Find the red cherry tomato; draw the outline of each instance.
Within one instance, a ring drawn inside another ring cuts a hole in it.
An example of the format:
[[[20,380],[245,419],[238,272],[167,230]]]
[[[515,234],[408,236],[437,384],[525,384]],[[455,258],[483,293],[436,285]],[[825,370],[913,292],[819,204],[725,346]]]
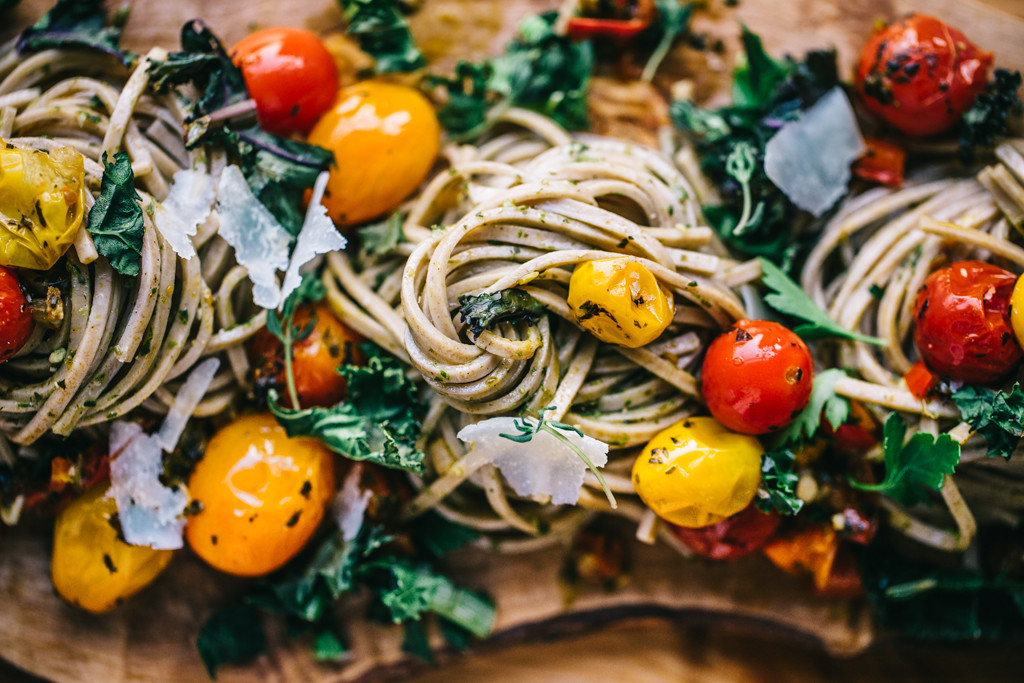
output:
[[[962,32],[926,15],[914,14],[889,25],[872,36],[862,50],[857,69],[856,84],[867,107],[891,125],[909,135],[920,136],[934,135],[949,129],[970,106],[985,87],[987,72],[993,61],[992,54],[981,50],[967,39]]]
[[[715,340],[708,349],[702,368],[702,389],[705,401],[713,417],[729,429],[746,434],[764,434],[789,424],[808,403],[813,383],[813,364],[807,347],[797,335],[782,325],[771,321],[740,320]]]
[[[849,414],[847,420],[837,428],[834,429],[827,419],[822,418],[821,424],[824,429],[825,436],[834,440],[835,447],[841,452],[851,454],[863,453],[878,444],[878,425],[875,419],[859,401],[851,401]]]
[[[21,289],[19,280],[13,271],[5,267],[0,266],[0,362],[4,361],[16,353],[25,343],[34,329],[34,321],[25,297]]]
[[[938,377],[925,365],[923,361],[916,361],[904,375],[904,380],[908,389],[916,398],[924,400],[938,384]]]
[[[685,545],[695,553],[715,560],[734,560],[749,554],[759,549],[772,537],[779,525],[780,519],[777,514],[766,514],[757,509],[752,503],[742,511],[716,524],[699,528],[689,528],[670,525],[671,532]]]
[[[961,261],[931,273],[918,294],[914,306],[914,342],[927,367],[939,375],[971,384],[988,384],[1000,379],[1013,369],[1024,354],[1013,333],[1010,320],[1010,298],[1017,277],[1013,273],[994,265],[977,261]]]
[[[334,101],[338,88],[338,72],[333,58],[319,38],[313,32],[289,27],[278,27],[258,31],[243,39],[233,47],[230,53],[233,61],[242,71],[249,93],[256,102],[258,116],[263,128],[272,133],[286,135],[296,132],[306,133]]]

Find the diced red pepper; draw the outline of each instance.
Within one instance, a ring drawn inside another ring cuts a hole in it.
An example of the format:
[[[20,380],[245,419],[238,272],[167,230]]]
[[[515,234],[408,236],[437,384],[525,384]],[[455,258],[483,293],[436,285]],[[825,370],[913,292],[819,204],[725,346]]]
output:
[[[938,378],[926,366],[922,361],[917,361],[903,377],[909,391],[918,399],[924,400],[938,383]]]
[[[890,187],[897,187],[903,184],[906,158],[906,151],[901,147],[893,143],[873,138],[865,138],[866,153],[853,164],[853,173],[858,177]]]
[[[625,41],[634,37],[649,27],[653,21],[654,7],[652,0],[639,0],[631,4],[626,0],[615,0],[621,11],[621,15],[630,17],[625,19],[587,16],[573,16],[569,18],[566,28],[568,36],[574,40],[586,40],[598,37],[616,39]]]

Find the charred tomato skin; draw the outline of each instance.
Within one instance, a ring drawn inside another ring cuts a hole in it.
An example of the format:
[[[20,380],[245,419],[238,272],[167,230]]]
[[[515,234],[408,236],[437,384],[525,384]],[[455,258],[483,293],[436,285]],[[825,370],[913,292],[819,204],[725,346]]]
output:
[[[670,532],[695,553],[711,559],[726,561],[738,559],[754,552],[759,549],[774,535],[781,521],[778,514],[761,512],[752,504],[740,512],[716,524],[700,528],[690,528],[673,525],[669,526]]]
[[[746,434],[758,435],[778,430],[791,422],[808,403],[813,383],[813,364],[808,348],[796,334],[781,324],[772,321],[740,320],[730,329],[715,339],[709,347],[703,363],[701,377],[703,396],[713,417],[729,429]]]
[[[19,279],[13,270],[0,265],[0,363],[14,355],[26,342],[34,329],[34,321],[25,296],[21,288]]]
[[[1016,278],[1014,274],[1000,267],[980,261],[960,261],[934,271],[926,280],[916,298],[913,311],[915,344],[926,366],[940,376],[971,384],[990,384],[1002,378],[1015,368],[1024,354],[1012,330],[1010,318],[1010,301]]]
[[[968,40],[961,31],[927,15],[912,14],[883,28],[872,35],[862,49],[856,72],[856,86],[867,108],[897,129],[910,136],[928,136],[941,133],[951,128],[985,88],[988,71],[993,61],[992,54],[980,49]]]

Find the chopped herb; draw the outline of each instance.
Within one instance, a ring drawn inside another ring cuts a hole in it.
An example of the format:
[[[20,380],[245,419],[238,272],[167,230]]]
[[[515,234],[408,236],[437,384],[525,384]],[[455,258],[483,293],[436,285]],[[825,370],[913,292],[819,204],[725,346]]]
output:
[[[962,420],[968,423],[974,431],[986,439],[989,457],[1002,457],[1008,460],[1024,436],[1024,394],[1019,383],[1015,382],[1009,393],[984,387],[965,386],[953,393],[952,398],[960,411]]]
[[[360,240],[360,253],[366,256],[383,256],[392,253],[400,242],[406,241],[403,229],[404,216],[397,211],[384,220],[364,226],[358,229]]]
[[[658,68],[668,53],[674,41],[680,36],[687,33],[691,16],[694,9],[695,3],[691,1],[681,5],[679,0],[654,0],[658,15],[658,20],[655,25],[662,33],[661,37],[646,65],[641,76],[642,80],[648,82],[652,81]]]
[[[111,162],[104,153],[103,157],[104,169],[101,182],[101,191],[88,215],[87,229],[93,239],[98,252],[108,260],[113,268],[123,275],[137,276],[139,272],[144,231],[143,211],[139,203],[140,198],[135,189],[134,178],[128,154],[124,152],[117,152]]]
[[[755,503],[762,512],[776,511],[783,515],[796,515],[803,507],[804,501],[796,496],[795,489],[799,477],[793,470],[795,462],[795,456],[791,449],[781,449],[763,453],[761,462],[762,482]]]
[[[375,72],[379,74],[393,72],[410,72],[425,66],[426,60],[414,42],[407,23],[401,12],[402,4],[399,0],[337,0],[348,24],[347,33],[358,40],[361,49],[375,59]]]
[[[959,154],[967,162],[973,158],[976,149],[990,147],[1009,134],[1008,123],[1014,115],[1019,116],[1022,110],[1022,102],[1018,92],[1022,84],[1021,72],[1011,72],[1005,69],[994,69],[994,80],[987,85],[985,92],[979,94],[974,103],[963,115],[957,125],[956,130],[960,141]]]
[[[488,294],[472,295],[463,295],[459,297],[460,313],[474,335],[479,336],[485,329],[490,329],[499,322],[517,322],[524,321],[534,324],[546,310],[543,305],[526,292],[514,288]]]

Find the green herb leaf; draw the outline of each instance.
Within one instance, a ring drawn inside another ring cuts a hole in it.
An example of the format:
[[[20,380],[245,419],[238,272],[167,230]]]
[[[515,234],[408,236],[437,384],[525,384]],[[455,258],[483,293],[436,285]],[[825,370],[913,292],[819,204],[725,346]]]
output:
[[[418,621],[427,612],[435,613],[481,638],[490,634],[494,626],[495,610],[493,603],[479,594],[457,587],[446,577],[437,573],[428,566],[396,558],[386,565],[381,566],[390,572],[390,586],[380,592],[380,600],[389,611],[393,621],[398,624],[409,620]]]
[[[652,81],[659,66],[669,51],[674,41],[688,30],[690,18],[694,9],[695,3],[691,1],[681,5],[679,0],[654,0],[658,15],[658,19],[655,25],[662,33],[660,40],[642,72],[641,79],[648,82]]]
[[[101,182],[101,190],[88,216],[87,229],[92,237],[98,252],[108,260],[113,268],[123,275],[137,276],[139,272],[144,232],[143,211],[139,203],[141,199],[135,190],[133,174],[128,154],[124,152],[117,152],[111,162],[103,155],[104,170]]]
[[[832,368],[816,374],[813,380],[813,387],[807,407],[798,415],[796,419],[779,432],[777,443],[781,445],[802,443],[814,437],[821,423],[822,413],[834,429],[838,428],[848,418],[850,407],[849,400],[834,393],[837,381],[847,375],[842,369]]]
[[[358,229],[360,240],[360,252],[365,256],[383,256],[392,253],[400,242],[406,241],[403,229],[404,215],[397,211],[384,220],[364,226]]]
[[[953,393],[952,398],[961,413],[961,419],[969,424],[971,428],[986,439],[989,457],[1002,457],[1008,460],[1024,436],[1024,393],[1021,389],[1020,384],[1015,382],[1009,394],[1001,390],[997,391],[985,387],[965,386]]]
[[[330,408],[287,409],[278,405],[276,392],[272,390],[268,395],[270,409],[289,436],[306,436],[316,438],[332,450],[353,460],[367,460],[387,467],[422,473],[424,454],[416,445],[426,407],[418,398],[416,384],[406,377],[401,364],[371,345],[363,345],[368,360],[365,366],[344,365],[339,371],[347,381],[347,401]]]
[[[344,660],[348,654],[348,650],[339,637],[331,628],[324,628],[319,630],[315,633],[313,647],[313,656],[317,661],[326,662],[340,662]]]
[[[796,496],[795,489],[800,477],[793,471],[796,456],[788,448],[766,452],[762,456],[761,468],[762,474],[762,484],[755,502],[759,510],[766,513],[774,510],[783,515],[796,515],[803,507],[804,501]]]
[[[266,639],[257,613],[251,607],[237,606],[215,613],[210,616],[201,629],[196,642],[197,648],[211,678],[216,679],[216,669],[223,664],[247,661],[265,652],[267,648]]]
[[[462,547],[480,538],[479,534],[476,530],[450,520],[435,512],[429,511],[413,520],[410,526],[410,537],[419,550],[427,556],[437,558]]]
[[[348,24],[347,33],[355,37],[363,51],[375,58],[375,73],[410,72],[425,66],[426,60],[414,42],[407,22],[400,11],[400,4],[398,0],[339,0],[339,4]]]
[[[878,338],[847,330],[831,320],[826,313],[819,308],[808,295],[779,268],[764,258],[759,258],[762,269],[762,281],[765,286],[773,291],[764,297],[765,302],[780,313],[792,316],[806,322],[794,328],[794,332],[805,339],[818,339],[824,337],[839,337],[884,346],[885,342]]]
[[[133,53],[120,50],[120,39],[124,24],[127,20],[127,10],[116,13],[112,24],[107,26],[107,17],[102,0],[58,0],[53,8],[31,26],[21,33],[16,44],[18,52],[24,54],[52,48],[86,48],[95,49],[114,56],[127,65],[136,57]]]
[[[971,160],[976,149],[995,146],[998,141],[1009,134],[1009,122],[1015,114],[1019,116],[1023,108],[1019,93],[1022,83],[1021,72],[1011,72],[1005,69],[995,69],[994,80],[987,85],[985,92],[979,94],[974,103],[962,116],[956,128],[960,143],[959,154],[966,162]]]
[[[779,85],[783,83],[789,75],[792,67],[775,61],[765,52],[760,36],[750,31],[745,25],[741,27],[741,39],[744,50],[744,55],[733,73],[732,96],[734,104],[740,106],[764,106],[771,102]]]
[[[937,491],[941,489],[946,475],[953,474],[960,457],[960,445],[947,434],[941,434],[937,438],[927,433],[916,433],[905,444],[906,424],[901,416],[895,413],[886,420],[883,432],[883,445],[886,471],[884,480],[877,484],[865,484],[849,478],[851,485],[860,490],[882,493],[905,505],[912,505],[924,499],[923,488],[929,488]]]
[[[542,304],[524,291],[512,288],[488,294],[472,295],[463,295],[459,297],[460,313],[474,335],[478,336],[486,329],[490,329],[499,322],[509,322],[514,323],[524,321],[535,324],[546,310]]]

